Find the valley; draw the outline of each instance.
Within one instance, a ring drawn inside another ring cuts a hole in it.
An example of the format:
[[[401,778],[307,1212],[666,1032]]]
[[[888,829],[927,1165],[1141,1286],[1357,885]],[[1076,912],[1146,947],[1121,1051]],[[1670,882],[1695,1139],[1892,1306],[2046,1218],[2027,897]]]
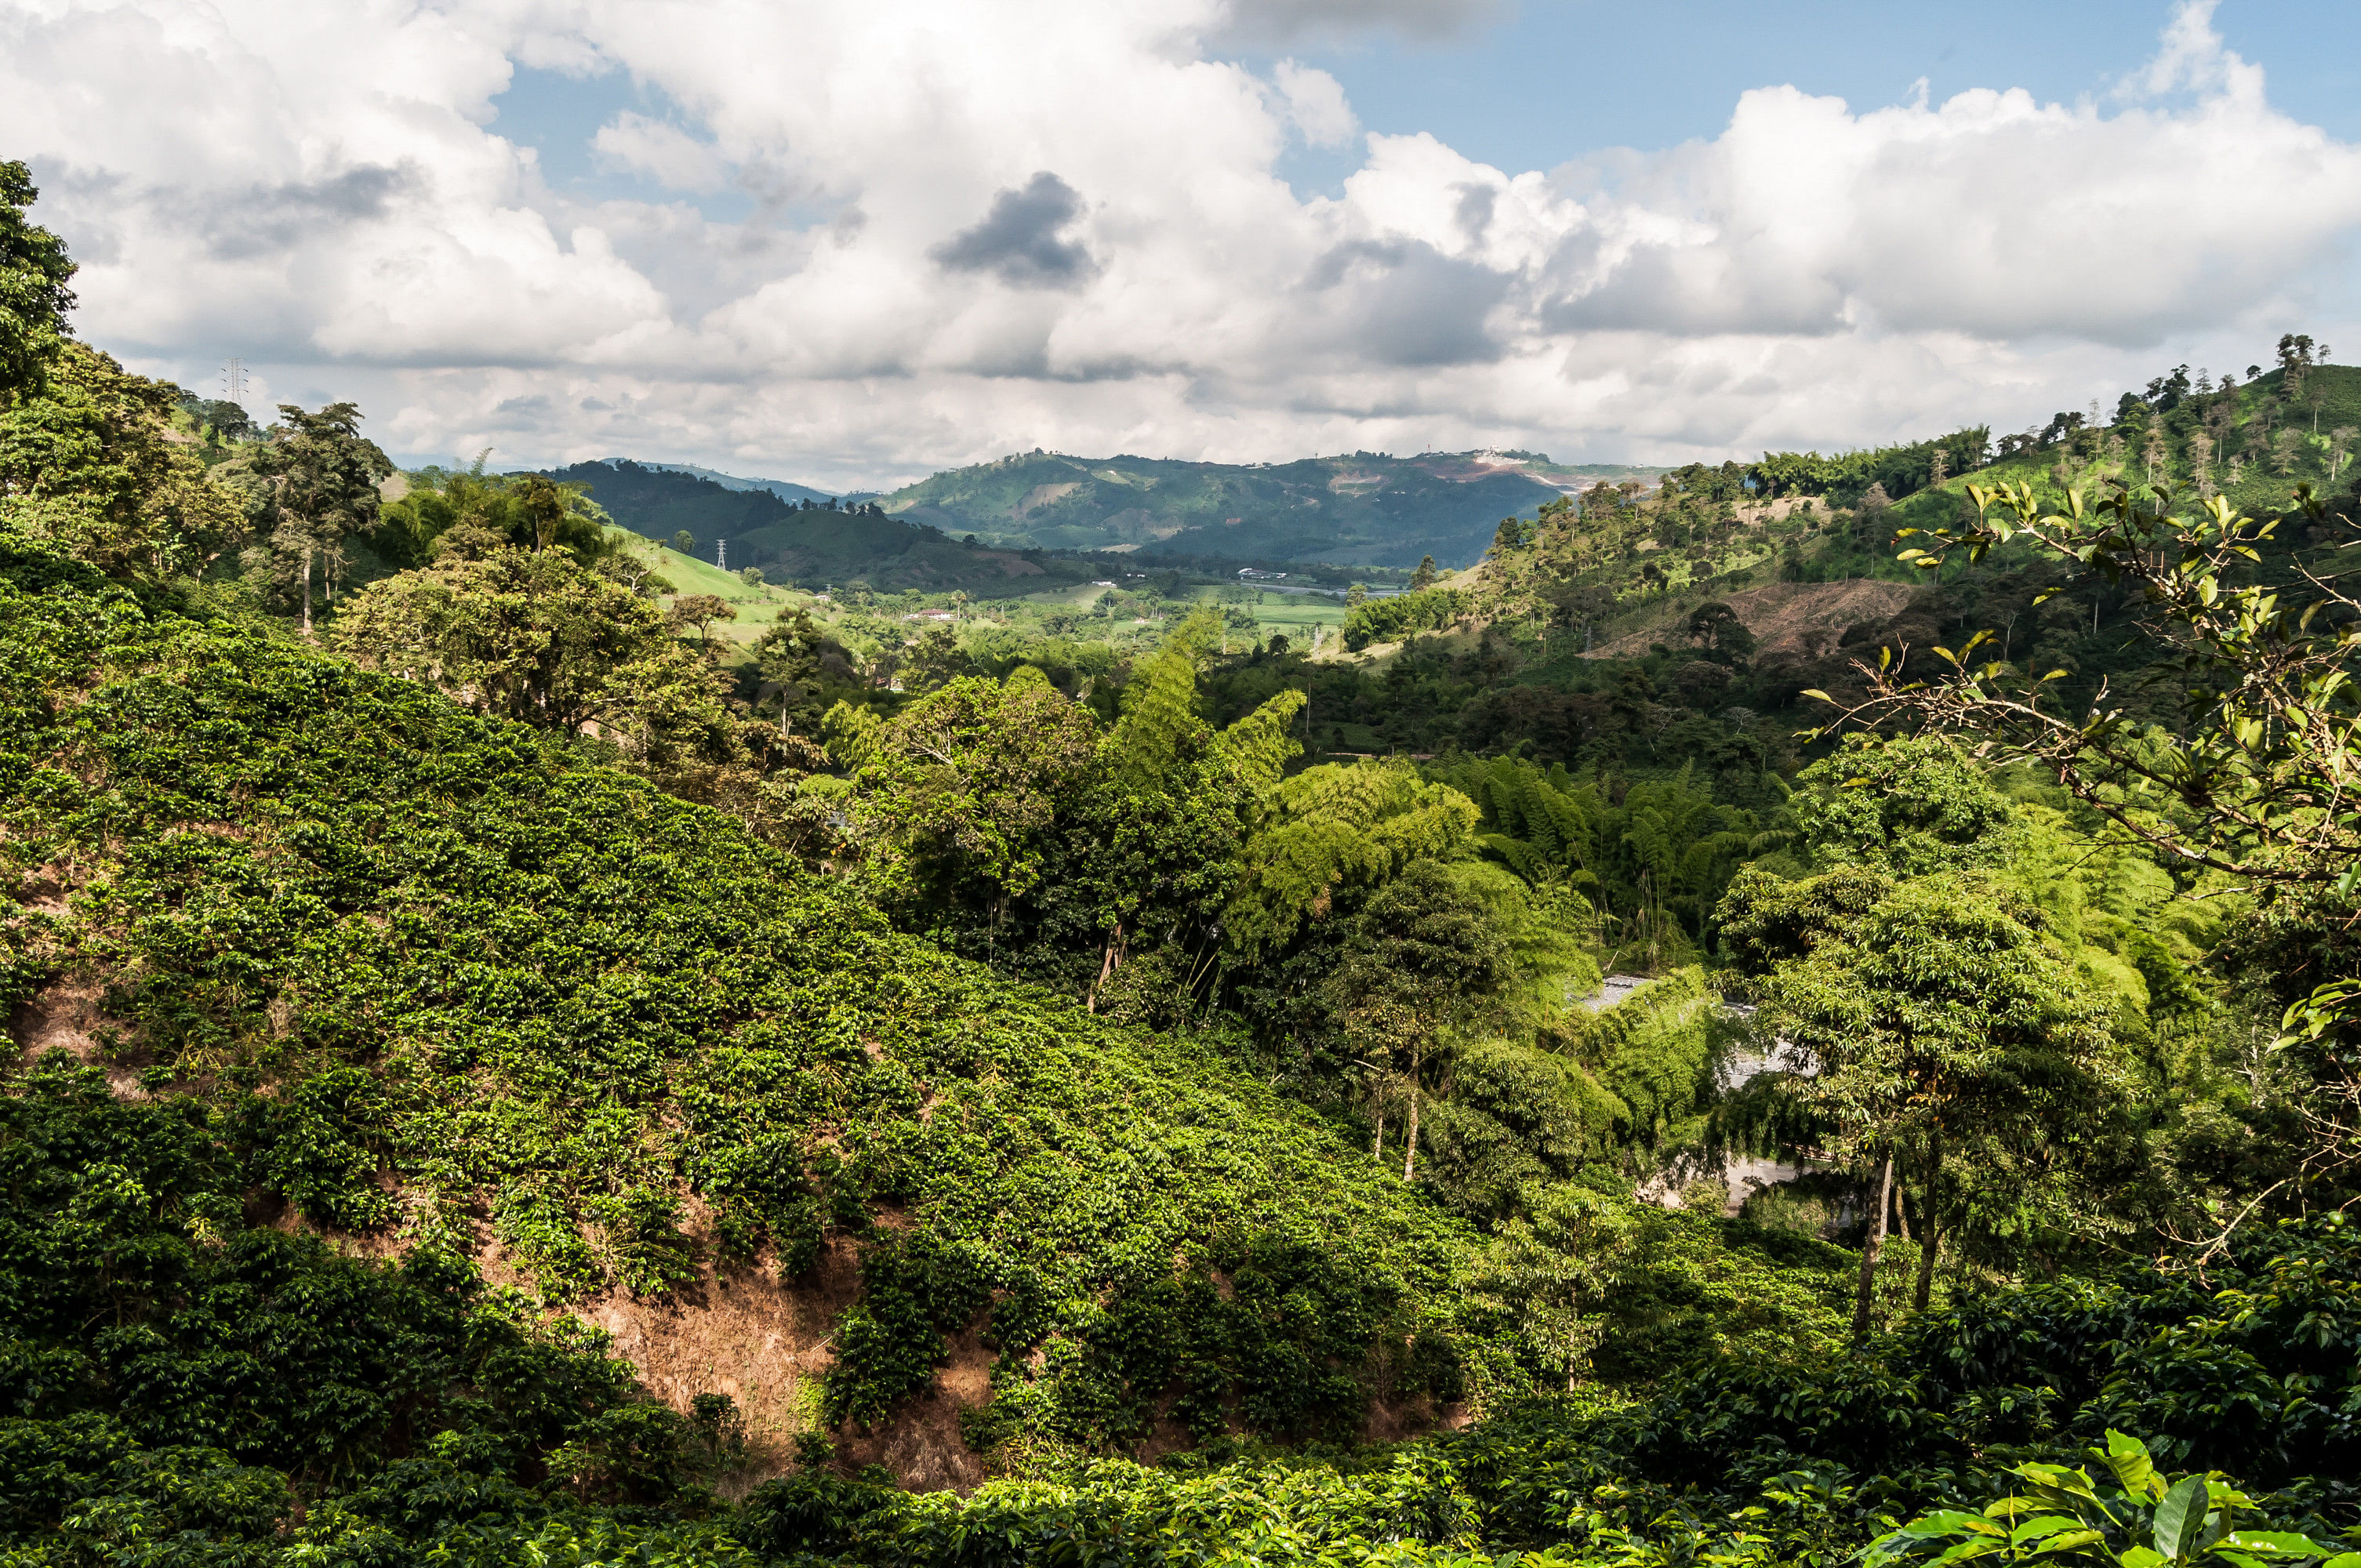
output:
[[[1531,453],[1362,454],[1258,466],[1022,454],[873,497],[617,460],[515,473],[393,466],[353,402],[250,411],[141,375],[71,333],[64,246],[32,221],[23,166],[9,170],[0,449],[0,973],[12,1047],[0,1095],[0,1549],[11,1564],[855,1565],[1267,1563],[1692,1568],[2045,1559],[2137,1568],[2350,1567],[2361,1517],[2361,602],[2352,586],[2361,373],[2294,334],[2242,380],[2167,370],[2099,418],[1668,468],[1564,467]]]

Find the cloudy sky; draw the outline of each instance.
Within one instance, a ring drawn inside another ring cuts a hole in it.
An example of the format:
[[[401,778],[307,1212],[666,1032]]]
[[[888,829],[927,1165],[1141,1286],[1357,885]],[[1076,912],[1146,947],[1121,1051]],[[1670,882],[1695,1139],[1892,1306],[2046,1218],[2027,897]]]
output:
[[[1256,460],[1346,450],[1531,446],[1568,461],[1668,461],[1873,443],[1977,421],[2020,428],[2181,363],[2241,371],[2290,329],[2361,349],[2361,112],[2348,88],[2350,12],[2344,1],[1764,4],[1752,0],[0,0],[0,156],[32,163],[48,222],[82,259],[80,331],[137,367],[210,392],[227,355],[251,366],[255,403],[357,400],[380,444],[409,461],[494,450],[500,467],[620,454],[851,488],[1030,448]]]

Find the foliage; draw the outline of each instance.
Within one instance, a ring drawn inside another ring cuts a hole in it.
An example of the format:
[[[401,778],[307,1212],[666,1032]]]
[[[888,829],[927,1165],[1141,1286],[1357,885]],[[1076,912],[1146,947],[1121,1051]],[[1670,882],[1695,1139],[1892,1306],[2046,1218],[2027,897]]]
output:
[[[729,760],[741,745],[708,665],[675,638],[673,628],[653,604],[609,577],[585,567],[560,548],[530,553],[501,544],[478,557],[447,550],[434,566],[381,580],[353,595],[335,623],[333,644],[366,665],[434,685],[473,710],[576,736],[596,729],[644,765],[662,768],[685,754]]]
[[[586,567],[614,560],[620,554],[608,515],[579,484],[558,484],[540,475],[488,475],[481,457],[468,468],[453,471],[431,468],[405,475],[406,493],[384,505],[370,542],[390,565],[401,568],[423,567],[438,558],[442,540],[458,531],[452,543],[466,554],[485,554],[499,542],[528,553],[561,548]]]
[[[1935,1561],[1949,1563],[1992,1558],[2009,1563],[2090,1563],[2112,1568],[2152,1568],[2212,1560],[2238,1568],[2256,1568],[2259,1563],[2325,1560],[2346,1568],[2361,1563],[2361,1554],[2301,1533],[2260,1528],[2262,1508],[2221,1471],[2170,1476],[2156,1469],[2146,1443],[2110,1430],[2104,1447],[2089,1450],[2105,1479],[2095,1484],[2089,1467],[2028,1462],[2010,1468],[2025,1484],[2022,1493],[1998,1498],[1975,1514],[1949,1509],[1915,1520],[1875,1543],[1862,1555],[1868,1568],[1879,1568],[1933,1547],[1944,1548]]]
[[[42,392],[51,366],[71,331],[66,319],[75,302],[67,283],[76,270],[60,236],[27,220],[25,211],[38,199],[27,166],[20,161],[0,161],[0,399]]]
[[[1974,662],[1990,633],[1981,633],[1949,659],[1952,674],[1930,686],[1878,685],[1861,718],[1893,711],[1939,729],[1976,733],[2054,771],[2062,784],[2127,833],[2169,854],[2236,875],[2273,881],[2337,881],[2352,872],[2361,813],[2354,794],[2353,758],[2361,749],[2361,695],[2353,674],[2361,641],[2361,606],[2329,580],[2302,574],[2302,587],[2246,580],[2242,568],[2279,524],[2241,517],[2219,496],[2188,517],[2174,494],[2146,499],[2122,484],[2095,510],[2076,491],[2060,512],[2046,510],[2029,488],[1970,489],[1980,510],[1976,523],[1931,534],[1934,550],[1911,549],[1905,557],[1935,568],[1954,553],[1972,561],[2021,536],[2044,552],[2139,588],[2172,652],[2155,668],[2181,697],[2180,721],[2170,744],[2099,696],[2079,718],[2045,707],[2040,688],[2004,662]]]
[[[1435,630],[1465,616],[1470,609],[1467,596],[1460,590],[1430,587],[1383,598],[1370,598],[1352,606],[1344,624],[1343,636],[1346,648],[1358,652],[1373,642],[1399,642],[1413,633]]]
[[[207,481],[203,463],[172,436],[169,421],[178,389],[125,373],[112,358],[79,344],[66,344],[46,362],[42,387],[0,403],[0,528],[18,539],[68,554],[114,576],[155,581],[202,569],[244,531],[245,521],[234,499]]]
[[[845,702],[831,712],[832,749],[854,771],[852,803],[875,886],[902,923],[1081,994],[1092,1002],[1126,964],[1150,959],[1178,996],[1148,1006],[1186,1015],[1218,936],[1214,923],[1235,879],[1239,841],[1296,747],[1285,732],[1301,697],[1286,692],[1218,732],[1197,713],[1197,669],[1214,625],[1205,618],[1183,623],[1162,648],[1136,662],[1114,725],[1057,689],[1037,666],[1017,664],[1003,681],[961,675],[886,719]]]
[[[1989,427],[1973,427],[1929,441],[1849,453],[1828,458],[1816,453],[1767,453],[1748,473],[1763,495],[1834,496],[1850,504],[1873,487],[1895,501],[1940,479],[1943,474],[1960,474],[1984,466],[1990,444]]]
[[[201,625],[155,611],[48,556],[6,559],[6,868],[15,883],[64,867],[72,900],[61,916],[17,907],[6,923],[9,981],[20,999],[71,973],[102,986],[115,1058],[219,1111],[252,1180],[321,1225],[390,1225],[412,1244],[461,1252],[492,1238],[556,1300],[616,1288],[651,1295],[733,1258],[793,1274],[836,1246],[884,1245],[869,1217],[890,1203],[927,1320],[877,1312],[887,1332],[846,1349],[829,1386],[846,1411],[891,1401],[950,1328],[985,1318],[1001,1352],[994,1421],[1093,1444],[1136,1441],[1168,1388],[1191,1389],[1201,1413],[1249,1391],[1239,1419],[1256,1430],[1301,1435],[1356,1419],[1367,1387],[1434,1398],[1460,1377],[1446,1290],[1468,1243],[1462,1228],[1360,1166],[1325,1124],[1191,1046],[1130,1036],[896,935],[841,885],[805,874],[723,818],[587,762],[555,734],[471,716],[419,685],[367,673],[229,623]],[[679,1197],[693,1192],[712,1222],[682,1230]]]
[[[376,445],[357,433],[361,416],[356,404],[339,401],[311,413],[293,404],[280,405],[283,424],[238,463],[260,484],[258,519],[282,572],[295,572],[302,630],[309,636],[313,622],[312,574],[315,555],[323,562],[327,596],[332,601],[346,561],[345,542],[372,532],[379,521],[381,483],[395,472],[392,464]]]

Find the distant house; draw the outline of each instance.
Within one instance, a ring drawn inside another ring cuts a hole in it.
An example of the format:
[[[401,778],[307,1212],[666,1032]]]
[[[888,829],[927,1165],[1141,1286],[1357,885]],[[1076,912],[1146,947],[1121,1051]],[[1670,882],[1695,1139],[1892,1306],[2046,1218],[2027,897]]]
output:
[[[1237,576],[1243,580],[1264,581],[1278,581],[1285,579],[1290,574],[1282,572],[1269,572],[1249,567],[1243,567],[1238,570]]]

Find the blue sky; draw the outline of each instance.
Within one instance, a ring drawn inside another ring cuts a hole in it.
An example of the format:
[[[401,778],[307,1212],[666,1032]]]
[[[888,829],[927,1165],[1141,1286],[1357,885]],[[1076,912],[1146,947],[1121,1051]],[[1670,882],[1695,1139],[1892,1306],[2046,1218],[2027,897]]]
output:
[[[2147,56],[2170,8],[2149,0],[2079,0],[1940,5],[1889,0],[1882,4],[1757,4],[1664,0],[1640,5],[1584,0],[1532,0],[1455,38],[1406,38],[1395,31],[1295,53],[1339,78],[1368,128],[1382,132],[1428,131],[1469,156],[1510,170],[1547,169],[1603,146],[1656,149],[1720,132],[1740,93],[1782,82],[1863,109],[1908,101],[1922,77],[1937,101],[1973,87],[2024,87],[2046,102],[2103,94]],[[2326,0],[2226,0],[2213,15],[2225,46],[2268,69],[2272,100],[2281,110],[2350,140],[2361,127],[2351,49],[2357,16],[2351,5]]]
[[[258,402],[357,400],[390,452],[447,461],[490,446],[504,466],[620,455],[862,488],[1035,446],[1251,461],[1335,451],[1522,446],[1576,461],[1664,462],[1873,444],[1977,422],[2022,429],[2180,364],[2245,367],[2287,330],[2361,345],[2361,107],[2349,89],[2350,5],[2186,0],[1979,5],[1597,4],[1585,0],[806,0],[657,6],[637,0],[480,0],[289,12],[272,0],[60,0],[0,14],[0,148],[32,162],[47,221],[75,248],[83,334],[146,371],[208,389],[226,356],[248,361]]]

